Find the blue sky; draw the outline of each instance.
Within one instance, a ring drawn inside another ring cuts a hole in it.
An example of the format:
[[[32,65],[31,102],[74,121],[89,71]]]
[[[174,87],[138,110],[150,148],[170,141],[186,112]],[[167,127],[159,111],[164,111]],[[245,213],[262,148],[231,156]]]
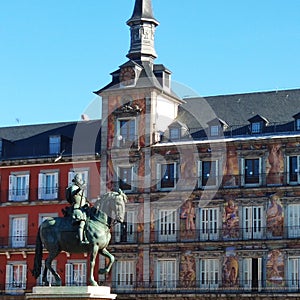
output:
[[[6,126],[79,120],[82,113],[88,113],[91,118],[100,116],[99,99],[92,93],[110,82],[110,73],[114,71],[127,60],[126,55],[129,49],[129,27],[125,24],[133,12],[134,0],[2,0],[0,4],[0,126]],[[155,63],[162,63],[172,71],[172,77],[181,87],[177,92],[183,96],[196,95],[202,96],[286,89],[300,88],[300,0],[153,0],[154,15],[161,24],[157,27],[155,44],[158,55]]]

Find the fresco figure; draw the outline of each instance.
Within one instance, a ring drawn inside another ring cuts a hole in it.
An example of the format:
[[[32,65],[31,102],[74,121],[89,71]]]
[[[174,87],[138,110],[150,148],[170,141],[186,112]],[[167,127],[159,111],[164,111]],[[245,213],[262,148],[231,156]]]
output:
[[[191,200],[187,200],[189,201],[186,201],[182,209],[181,218],[184,219],[185,219],[185,230],[188,231],[194,231],[196,227],[195,226],[195,209]]]
[[[191,287],[195,286],[196,279],[195,264],[195,259],[190,255],[183,255],[181,259],[180,277],[180,281],[184,288],[185,287]]]
[[[280,199],[278,195],[275,194],[270,197],[270,201],[266,214],[267,232],[273,236],[274,237],[281,237],[283,234],[284,223],[284,219],[283,208]]]
[[[267,285],[270,286],[282,286],[284,283],[284,262],[283,255],[279,250],[275,249],[276,250],[272,250],[270,254],[268,254],[267,263]]]
[[[225,204],[224,212],[223,217],[223,237],[226,238],[237,238],[239,235],[239,221],[238,210],[238,206],[235,204],[233,199],[229,199]]]
[[[267,172],[267,184],[282,184],[283,182],[283,155],[280,144],[274,144],[269,150],[268,162],[269,164],[269,169]]]
[[[225,287],[237,287],[238,285],[238,276],[239,272],[238,263],[238,258],[235,256],[229,256],[225,257],[223,265],[223,283]]]

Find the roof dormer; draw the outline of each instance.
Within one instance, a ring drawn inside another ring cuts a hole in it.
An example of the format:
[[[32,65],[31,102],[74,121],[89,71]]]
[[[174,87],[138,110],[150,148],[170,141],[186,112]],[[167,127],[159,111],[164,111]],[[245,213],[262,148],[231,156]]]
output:
[[[250,122],[250,131],[253,135],[254,134],[262,133],[264,128],[269,124],[269,121],[265,118],[257,114],[253,117],[247,120]]]
[[[228,124],[223,120],[218,118],[216,118],[207,123],[209,127],[209,136],[212,137],[218,137],[223,134],[223,131],[227,129],[225,128],[228,128]]]
[[[154,65],[153,70],[153,72],[157,79],[161,85],[163,89],[165,89],[169,91],[171,90],[171,71],[167,69],[164,65],[160,64],[156,65]]]
[[[295,130],[300,131],[300,111],[299,113],[293,116],[293,117],[295,120]]]
[[[178,121],[175,121],[169,125],[168,128],[168,132],[169,140],[174,141],[179,140],[187,133],[188,129],[185,124],[182,123]]]

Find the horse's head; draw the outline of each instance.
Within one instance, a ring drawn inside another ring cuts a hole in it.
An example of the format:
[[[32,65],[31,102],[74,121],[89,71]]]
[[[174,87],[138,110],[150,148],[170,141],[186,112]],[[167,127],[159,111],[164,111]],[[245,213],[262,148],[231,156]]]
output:
[[[112,191],[105,194],[95,203],[95,207],[99,210],[100,210],[106,213],[108,217],[112,218],[118,222],[124,222],[125,216],[125,205],[127,201],[127,197],[125,193],[119,189],[118,193]]]

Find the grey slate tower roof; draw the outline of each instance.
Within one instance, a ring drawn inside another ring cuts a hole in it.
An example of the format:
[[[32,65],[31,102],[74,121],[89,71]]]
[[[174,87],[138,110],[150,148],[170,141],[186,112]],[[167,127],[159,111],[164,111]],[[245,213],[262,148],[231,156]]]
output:
[[[150,0],[136,0],[134,10],[132,16],[127,22],[127,23],[130,27],[133,23],[140,23],[140,21],[146,21],[156,23],[154,24],[159,25],[159,22],[154,18],[152,6],[152,1]]]

